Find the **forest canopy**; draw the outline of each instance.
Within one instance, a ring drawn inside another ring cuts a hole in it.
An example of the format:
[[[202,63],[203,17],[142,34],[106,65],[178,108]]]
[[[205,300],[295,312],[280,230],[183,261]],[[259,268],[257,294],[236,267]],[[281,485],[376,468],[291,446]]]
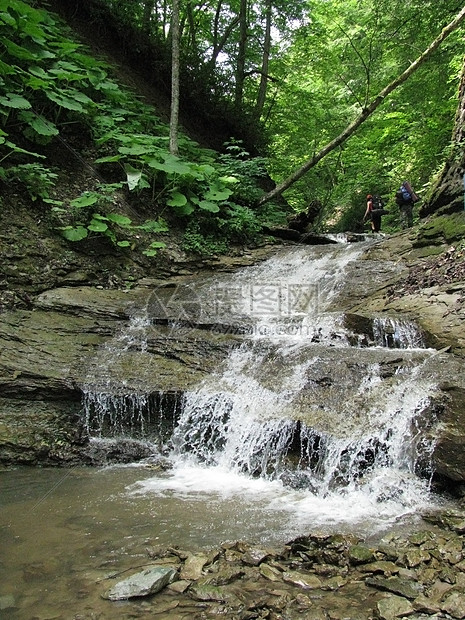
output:
[[[220,0],[179,0],[180,88],[181,124],[196,126],[195,115],[214,132],[220,127],[230,133],[219,153],[203,149],[183,137],[178,158],[168,157],[145,143],[131,144],[121,125],[104,123],[104,108],[119,89],[106,80],[109,73],[98,61],[86,60],[77,68],[84,52],[70,37],[62,49],[50,35],[53,23],[33,12],[47,2],[5,0],[0,16],[4,36],[0,89],[0,111],[3,119],[4,145],[14,144],[14,150],[3,155],[3,179],[7,179],[6,157],[14,164],[32,150],[28,142],[13,142],[11,128],[23,122],[23,137],[39,143],[51,141],[62,132],[61,125],[83,114],[98,147],[97,164],[119,164],[125,175],[115,181],[126,183],[126,189],[149,193],[184,218],[193,233],[206,218],[214,236],[226,231],[230,239],[253,236],[264,221],[282,218],[279,206],[258,209],[257,203],[265,190],[267,173],[277,184],[334,138],[363,111],[382,89],[410,66],[463,7],[455,0]],[[407,177],[423,197],[434,176],[441,170],[450,149],[460,72],[463,66],[464,38],[463,27],[457,28],[430,58],[375,111],[348,141],[342,143],[284,193],[288,210],[300,211],[316,200],[323,204],[319,229],[348,229],[358,226],[366,193],[377,193],[392,201],[397,185]],[[103,35],[117,32],[128,60],[140,63],[147,81],[168,92],[172,65],[172,6],[167,0],[82,0],[61,4],[70,19],[77,15],[98,27]],[[146,131],[160,133],[157,148],[166,148],[167,132],[154,117]],[[142,127],[133,125],[128,133],[142,135]],[[395,213],[389,222],[393,230],[397,224]],[[140,117],[146,119],[151,115],[146,108]],[[160,230],[166,225],[157,219]]]

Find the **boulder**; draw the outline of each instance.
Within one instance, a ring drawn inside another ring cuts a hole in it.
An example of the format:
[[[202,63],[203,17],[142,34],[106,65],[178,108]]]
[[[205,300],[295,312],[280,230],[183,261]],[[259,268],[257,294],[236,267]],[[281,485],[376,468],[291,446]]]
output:
[[[414,609],[411,603],[406,599],[402,597],[392,595],[382,598],[377,604],[378,613],[381,620],[394,620],[397,618],[401,618],[409,616],[413,613]]]
[[[155,566],[134,574],[119,582],[103,594],[103,598],[113,601],[124,600],[137,597],[143,597],[155,594],[177,579],[178,575],[177,571],[171,568]]]

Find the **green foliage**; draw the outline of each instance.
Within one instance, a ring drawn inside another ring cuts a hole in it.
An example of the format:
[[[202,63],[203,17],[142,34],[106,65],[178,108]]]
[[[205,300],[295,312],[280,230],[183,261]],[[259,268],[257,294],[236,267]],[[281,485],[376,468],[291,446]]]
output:
[[[109,211],[113,204],[115,191],[120,188],[122,184],[100,184],[96,191],[85,191],[78,197],[70,201],[68,207],[54,207],[53,211],[60,224],[57,228],[65,239],[72,242],[81,241],[93,235],[101,235],[109,238],[114,245],[120,248],[135,248],[141,233],[145,233],[144,237],[160,233],[168,232],[168,227],[164,219],[152,220],[147,220],[142,224],[134,224],[131,218],[120,213]],[[165,247],[165,243],[161,241],[151,241],[146,248],[141,250],[146,256],[155,256],[158,249]]]
[[[232,180],[234,189],[232,199],[239,204],[252,206],[256,204],[263,192],[259,185],[261,179],[267,178],[266,161],[264,157],[257,157],[251,158],[249,153],[244,149],[242,141],[232,139],[225,145],[226,149],[226,154],[220,155],[219,162],[223,169],[224,178]]]
[[[159,217],[136,227],[129,217],[113,212],[110,207],[114,192],[122,186],[144,204],[151,204],[152,210],[160,215],[168,210],[170,219],[181,220],[188,228],[198,218],[208,235],[218,237],[218,250],[227,246],[220,238],[225,236],[228,242],[255,237],[260,227],[256,217],[244,207],[263,192],[256,186],[257,179],[264,174],[263,163],[246,158],[245,153],[218,158],[217,154],[200,146],[181,133],[179,140],[179,157],[169,153],[169,129],[148,106],[112,79],[108,65],[91,57],[83,46],[73,41],[58,19],[45,11],[35,9],[21,0],[6,0],[0,11],[0,25],[4,34],[2,61],[0,67],[0,115],[3,125],[0,135],[1,160],[0,178],[7,182],[13,179],[25,184],[34,200],[38,198],[56,205],[53,210],[61,234],[69,241],[80,241],[92,235],[106,236],[118,247],[139,247],[127,238],[139,231],[152,238],[144,252],[147,256],[154,256],[165,243],[153,238],[167,231],[166,222]],[[99,155],[94,163],[119,180],[113,184],[102,184],[94,191],[87,191],[62,205],[50,198],[56,175],[43,164],[26,160],[33,158],[43,160],[42,147],[62,137],[64,128],[72,125],[78,132],[90,132]],[[25,142],[33,148],[23,149]]]
[[[164,244],[157,237],[165,232],[167,220],[186,229],[186,247],[204,254],[223,250],[230,243],[256,241],[263,223],[285,223],[283,208],[273,204],[257,209],[268,171],[278,181],[288,176],[351,122],[381,88],[399,74],[433,39],[455,9],[445,0],[340,0],[272,1],[274,34],[268,70],[269,90],[264,110],[269,141],[268,158],[251,157],[240,141],[231,139],[220,156],[180,133],[178,156],[169,153],[169,130],[152,108],[114,81],[109,65],[92,57],[83,45],[74,41],[57,17],[22,0],[2,0],[0,11],[2,33],[0,71],[0,179],[5,183],[23,183],[32,199],[53,202],[54,171],[48,168],[44,153],[71,131],[91,137],[97,152],[96,166],[118,184],[102,184],[96,192],[86,192],[53,211],[64,236],[73,241],[99,234],[121,247],[139,247],[131,237],[138,229],[127,215],[115,213],[109,202],[118,186],[153,215],[138,231],[150,237],[144,251],[150,257]],[[448,40],[427,66],[396,91],[345,145],[330,155],[288,191],[285,197],[293,208],[301,211],[315,197],[325,203],[324,226],[355,226],[367,192],[384,194],[391,206],[399,179],[409,178],[417,190],[426,183],[447,152],[454,113],[457,76],[462,64],[463,47],[459,32]],[[238,58],[237,2],[228,1],[215,5],[193,1],[186,4],[182,34],[184,90],[191,95],[202,89],[211,103],[224,102],[223,110],[232,110]],[[141,33],[140,45],[156,42],[158,52],[169,49],[169,3],[105,0],[97,3],[103,16],[108,6],[122,25]],[[235,118],[259,125],[259,120],[251,115],[262,76],[263,44],[267,13],[265,3],[248,3],[249,18],[242,107],[235,107]]]
[[[4,168],[0,167],[0,177],[4,182],[9,183],[17,181],[25,186],[32,201],[36,201],[39,198],[45,202],[52,203],[56,202],[50,199],[50,191],[53,186],[58,175],[54,173],[49,169],[38,163],[24,163]]]
[[[186,228],[183,239],[183,249],[203,257],[226,253],[228,249],[228,245],[225,241],[218,238],[217,234],[205,233],[201,228],[200,223],[196,220],[192,220]]]
[[[433,40],[453,15],[454,8],[447,2],[408,0],[403,2],[382,0],[312,0],[309,20],[293,33],[292,42],[282,59],[279,73],[283,78],[282,87],[278,89],[268,124],[268,132],[271,138],[269,164],[270,175],[279,181],[289,176],[324,145],[337,136],[377,93],[404,70]],[[444,158],[450,138],[454,116],[458,78],[463,59],[463,43],[458,32],[448,38],[439,51],[400,88],[395,91],[351,139],[321,162],[286,193],[286,198],[297,211],[303,209],[310,199],[319,198],[325,206],[326,227],[330,227],[346,210],[349,221],[351,209],[364,212],[364,196],[369,192],[383,193],[393,205],[394,192],[400,181],[408,178],[419,191]]]

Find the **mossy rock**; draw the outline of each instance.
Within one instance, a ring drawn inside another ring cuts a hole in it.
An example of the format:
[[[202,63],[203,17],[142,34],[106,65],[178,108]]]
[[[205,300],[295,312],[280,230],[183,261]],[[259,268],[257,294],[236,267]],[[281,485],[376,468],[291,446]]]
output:
[[[413,247],[421,247],[435,245],[440,245],[445,243],[450,244],[458,241],[464,238],[465,234],[465,211],[448,215],[437,216],[432,218],[419,227],[416,240],[413,243]]]

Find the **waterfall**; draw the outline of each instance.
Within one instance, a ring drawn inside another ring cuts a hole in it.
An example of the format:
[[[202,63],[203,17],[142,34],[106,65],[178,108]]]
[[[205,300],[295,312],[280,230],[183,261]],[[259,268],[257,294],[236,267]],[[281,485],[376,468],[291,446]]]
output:
[[[404,319],[394,319],[390,317],[375,317],[373,324],[373,329],[375,342],[380,346],[385,346],[397,348],[424,348],[425,344],[423,335],[416,325],[412,322]]]
[[[243,493],[245,488],[269,497],[270,509],[275,504],[313,519],[394,519],[432,501],[429,496],[430,458],[434,445],[427,430],[435,424],[432,400],[436,380],[423,370],[432,352],[425,348],[422,334],[412,322],[390,317],[348,317],[343,311],[353,298],[362,298],[367,290],[367,261],[359,260],[367,246],[365,243],[287,249],[259,265],[199,281],[189,307],[194,310],[186,326],[185,300],[177,322],[175,291],[163,309],[170,327],[170,342],[179,342],[200,323],[221,334],[234,329],[241,339],[214,372],[176,397],[169,432],[161,421],[167,419],[163,390],[147,393],[143,388],[158,370],[149,359],[148,372],[133,379],[131,386],[121,375],[127,356],[137,353],[140,359],[150,358],[146,332],[155,328],[147,308],[160,308],[165,302],[157,291],[140,317],[136,317],[104,350],[91,371],[92,378],[85,387],[84,406],[88,431],[95,436],[131,434],[153,440],[154,449],[168,455],[174,467],[170,472],[138,484],[135,492],[167,493]],[[387,275],[375,273],[372,277],[382,282]]]

